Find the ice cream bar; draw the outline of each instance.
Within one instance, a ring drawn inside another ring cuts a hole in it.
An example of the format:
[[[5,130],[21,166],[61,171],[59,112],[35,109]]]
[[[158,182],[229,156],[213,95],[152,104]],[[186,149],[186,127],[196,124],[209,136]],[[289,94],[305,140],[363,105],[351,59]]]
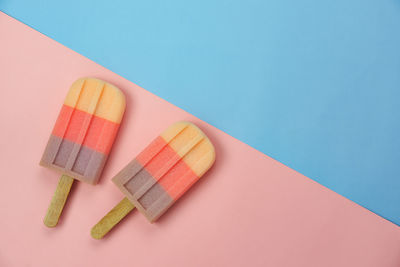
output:
[[[215,151],[213,145],[204,133],[196,126],[189,122],[179,122],[172,125],[152,142],[133,160],[112,179],[112,180],[125,195],[127,197],[122,201],[92,229],[92,236],[95,238],[100,238],[106,233],[128,213],[132,209],[136,206],[141,213],[151,222],[155,221],[170,207],[213,165],[215,158]]]
[[[116,87],[110,84],[95,78],[81,78],[73,83],[67,95],[56,122],[41,160],[40,164],[45,167],[57,170],[62,174],[55,193],[44,220],[45,225],[51,227],[56,226],[74,179],[76,179],[92,184],[96,184],[102,171],[115,138],[125,110],[125,98],[122,92]]]
[[[68,93],[60,112],[40,163],[43,166],[54,169],[74,178],[94,185],[98,180],[117,133],[125,108],[125,98],[122,92],[117,88],[110,84],[100,80],[92,78],[82,78],[73,83]]]
[[[214,162],[215,156],[214,148],[211,142],[200,129],[193,124],[188,122],[178,122],[171,126],[159,136],[119,173],[115,176],[112,180],[126,196],[146,217],[149,221],[153,222],[159,217],[209,169]]]

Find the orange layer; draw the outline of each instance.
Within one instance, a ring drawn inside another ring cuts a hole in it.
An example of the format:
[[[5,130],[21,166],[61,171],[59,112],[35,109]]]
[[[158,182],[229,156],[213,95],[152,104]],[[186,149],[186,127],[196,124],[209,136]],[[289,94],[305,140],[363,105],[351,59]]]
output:
[[[107,120],[93,115],[80,110],[75,109],[66,105],[63,105],[52,133],[54,135],[85,146],[107,155],[111,148],[118,130],[119,124]]]
[[[175,151],[174,149],[170,147],[162,137],[158,137],[144,150],[137,156],[136,160],[150,173],[173,199],[177,199],[199,178],[181,158]]]
[[[162,150],[164,146],[168,145],[167,144],[164,140],[164,139],[159,136],[149,144],[136,158],[136,160],[140,162],[142,166],[146,165],[147,163],[148,162],[153,158]]]

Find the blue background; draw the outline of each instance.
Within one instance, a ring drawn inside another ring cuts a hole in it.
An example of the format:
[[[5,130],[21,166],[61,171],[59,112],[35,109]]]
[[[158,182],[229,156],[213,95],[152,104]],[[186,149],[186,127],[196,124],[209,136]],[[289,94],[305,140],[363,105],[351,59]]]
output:
[[[0,9],[52,38],[217,127],[237,138],[374,212],[400,225],[400,143],[399,139],[400,125],[400,0],[346,0],[324,1],[317,0],[223,1],[210,0],[194,1],[142,1],[116,0],[110,1],[78,0],[62,1],[0,0]]]

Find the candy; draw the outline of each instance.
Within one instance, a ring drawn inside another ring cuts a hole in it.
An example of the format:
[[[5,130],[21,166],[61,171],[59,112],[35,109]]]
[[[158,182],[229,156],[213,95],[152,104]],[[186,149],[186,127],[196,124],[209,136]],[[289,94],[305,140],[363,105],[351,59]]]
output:
[[[76,179],[93,184],[97,183],[117,133],[125,108],[125,97],[119,89],[112,85],[96,79],[90,78],[77,80],[71,87],[63,105],[55,125],[40,163],[43,166],[55,169]]]
[[[129,201],[123,200],[132,209],[136,206],[140,212],[143,213],[150,222],[154,222],[170,207],[213,165],[215,158],[215,153],[213,145],[204,133],[197,127],[193,124],[188,122],[179,122],[172,125],[159,136],[132,161],[112,179],[113,181],[124,194]],[[92,236],[95,238],[100,238],[110,230],[123,217],[118,212],[119,205],[113,210],[113,214],[119,218],[118,220],[108,215],[92,229]],[[123,208],[123,213],[126,213],[127,208]]]
[[[72,178],[92,184],[96,184],[100,176],[115,138],[125,110],[125,98],[122,92],[117,88],[110,84],[100,80],[92,78],[82,78],[73,83],[64,102],[41,160],[40,165],[49,168],[57,170],[63,174],[59,184],[60,188],[57,189],[45,220],[45,224],[51,227],[56,225],[60,214],[67,198],[69,190],[72,185]]]

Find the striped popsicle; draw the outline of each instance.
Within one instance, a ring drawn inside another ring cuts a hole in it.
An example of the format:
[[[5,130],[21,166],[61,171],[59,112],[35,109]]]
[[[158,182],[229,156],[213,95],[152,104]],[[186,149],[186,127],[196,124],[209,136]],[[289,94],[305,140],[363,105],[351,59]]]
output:
[[[125,98],[122,92],[116,87],[110,84],[95,78],[81,78],[73,83],[67,95],[56,122],[41,160],[40,164],[45,167],[57,170],[63,174],[59,184],[60,188],[57,189],[45,220],[45,224],[51,227],[56,225],[60,214],[64,205],[74,178],[92,184],[96,184],[100,176],[115,138],[125,110]]]
[[[121,191],[125,194],[126,198],[101,220],[97,225],[92,228],[92,236],[95,238],[101,238],[131,210],[135,207],[151,222],[155,221],[163,214],[213,165],[215,158],[215,151],[213,145],[207,137],[198,127],[191,123],[187,122],[179,122],[172,125],[159,136],[133,160],[112,179]],[[127,203],[122,206],[121,203]]]

